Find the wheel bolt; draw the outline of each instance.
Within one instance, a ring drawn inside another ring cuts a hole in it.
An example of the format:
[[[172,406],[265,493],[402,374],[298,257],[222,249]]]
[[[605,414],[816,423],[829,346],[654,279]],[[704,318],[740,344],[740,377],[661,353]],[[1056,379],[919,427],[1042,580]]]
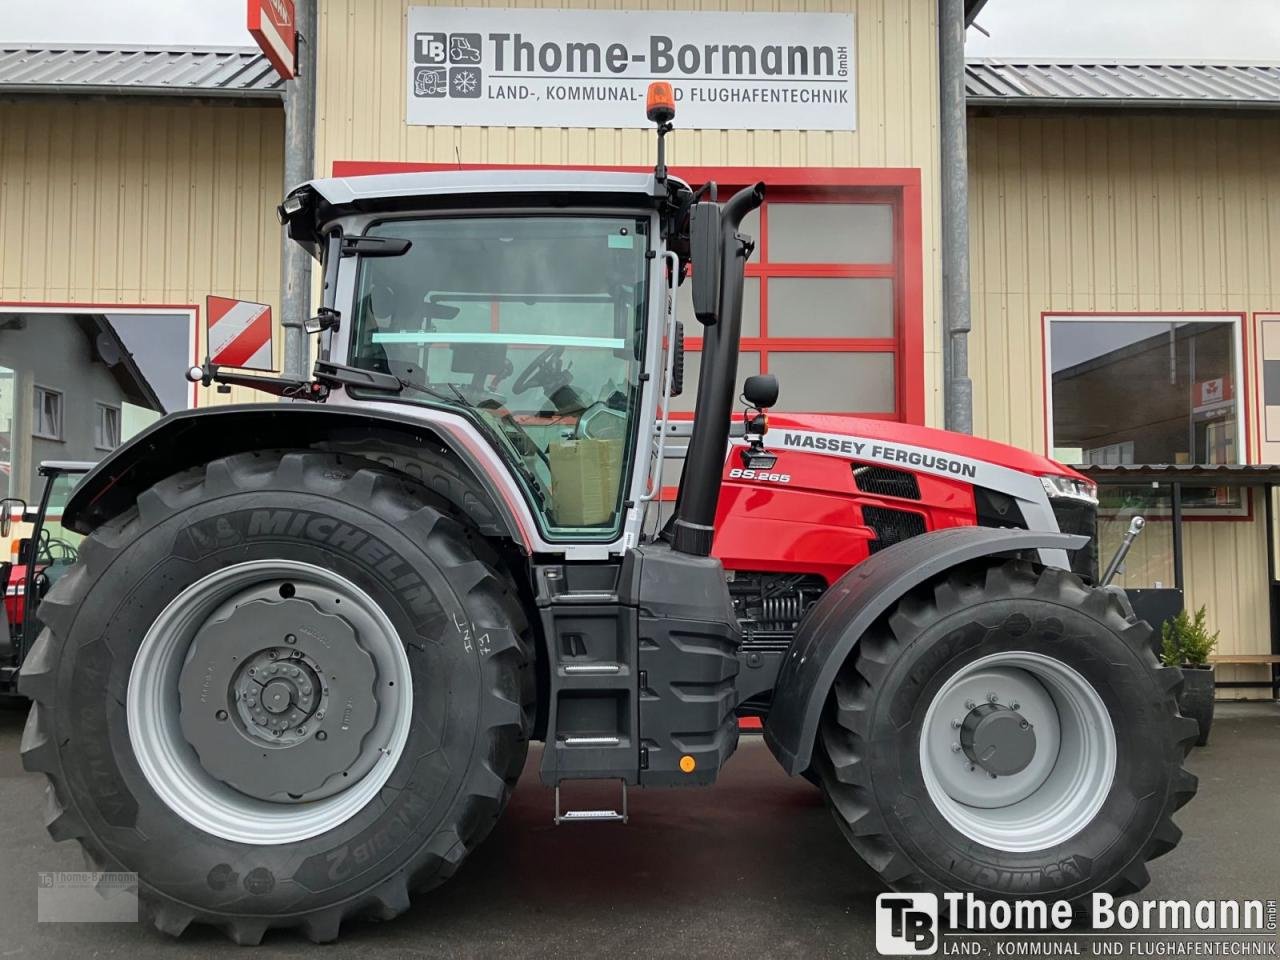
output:
[[[304,725],[300,727],[298,727],[296,732],[300,735],[304,735],[307,729]]]
[[[316,739],[322,741],[327,739],[327,733],[322,730],[316,733]]]
[[[997,775],[993,772],[989,772],[988,775],[990,779],[997,779]]]
[[[964,705],[966,709],[970,710],[974,709],[976,705],[973,700],[966,700]]]
[[[998,697],[996,693],[992,692],[988,692],[987,697],[988,702],[992,703],[996,703],[998,701]]]
[[[270,649],[267,653],[269,659],[275,660],[278,655],[276,649]]]
[[[316,712],[316,720],[323,720],[325,715],[323,711]]]
[[[251,668],[248,670],[248,674],[252,676],[256,674],[256,668]]]
[[[961,744],[952,742],[951,749],[954,752],[960,752],[961,748]]]
[[[966,768],[971,772],[975,770],[977,766],[973,763],[969,763]]]
[[[285,642],[289,644],[295,644],[297,639],[294,634],[290,633],[284,637]]]
[[[959,729],[962,725],[962,721],[957,718],[953,718],[950,722],[951,727],[954,729]]]
[[[219,709],[215,715],[216,719],[220,721],[224,721],[228,719],[228,714],[226,710]]]
[[[278,738],[281,734],[281,730],[279,729],[273,729],[272,731],[272,735]]]
[[[1015,701],[1011,703],[1011,708],[1016,711],[1020,709],[1020,703]]]

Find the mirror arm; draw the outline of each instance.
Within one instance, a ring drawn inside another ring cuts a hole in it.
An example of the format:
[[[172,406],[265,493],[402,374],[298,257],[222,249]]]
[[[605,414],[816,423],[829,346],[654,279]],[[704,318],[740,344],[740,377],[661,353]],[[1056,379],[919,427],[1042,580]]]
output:
[[[329,391],[327,386],[316,382],[239,372],[227,371],[206,359],[202,365],[190,367],[186,376],[190,382],[199,383],[206,387],[216,384],[218,393],[229,393],[232,386],[242,386],[287,399],[299,399],[320,402],[327,398]]]

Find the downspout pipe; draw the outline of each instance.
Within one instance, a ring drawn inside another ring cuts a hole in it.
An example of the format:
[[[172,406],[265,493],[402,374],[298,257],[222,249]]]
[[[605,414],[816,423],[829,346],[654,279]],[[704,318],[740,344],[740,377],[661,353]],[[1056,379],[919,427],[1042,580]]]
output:
[[[939,0],[938,20],[940,101],[941,228],[944,403],[944,423],[948,430],[969,434],[973,431],[972,408],[972,387],[968,366],[968,335],[971,329],[968,194],[967,127],[964,44],[966,24],[964,0]]]
[[[295,9],[297,36],[297,76],[285,83],[284,192],[286,196],[298,186],[314,178],[317,17],[316,0],[296,0]],[[303,324],[311,314],[311,258],[301,244],[290,241],[287,231],[282,231],[280,312],[283,346],[283,375],[290,378],[305,379],[310,375],[308,339]]]
[[[711,553],[715,519],[735,397],[740,336],[745,265],[750,249],[738,231],[744,217],[763,203],[765,188],[760,182],[739,191],[724,204],[721,213],[721,239],[722,261],[718,321],[705,329],[694,424],[688,447],[672,533],[673,550],[705,557]]]

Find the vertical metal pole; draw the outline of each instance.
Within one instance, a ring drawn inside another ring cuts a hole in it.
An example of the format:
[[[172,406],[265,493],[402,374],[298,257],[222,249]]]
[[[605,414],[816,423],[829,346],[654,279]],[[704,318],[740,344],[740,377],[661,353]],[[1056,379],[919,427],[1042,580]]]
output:
[[[1182,499],[1181,500],[1182,486],[1181,481],[1174,481],[1171,485],[1172,517],[1171,515],[1173,558],[1175,588],[1184,591],[1184,604],[1185,600],[1183,558]]]
[[[965,26],[964,0],[939,0],[938,11],[940,97],[942,261],[942,297],[945,425],[947,429],[964,433],[972,433],[972,383],[969,378],[967,336],[971,329],[968,196],[967,129],[964,46]]]
[[[1269,484],[1259,488],[1264,501],[1265,527],[1267,562],[1267,603],[1271,641],[1270,648],[1272,653],[1280,653],[1280,636],[1276,605],[1276,579],[1275,530],[1274,487]]]
[[[284,193],[314,177],[317,0],[296,0],[295,7],[298,34],[297,77],[285,83]],[[280,315],[283,337],[283,375],[302,379],[308,376],[309,349],[303,322],[310,314],[311,288],[311,259],[301,246],[289,240],[282,232]]]

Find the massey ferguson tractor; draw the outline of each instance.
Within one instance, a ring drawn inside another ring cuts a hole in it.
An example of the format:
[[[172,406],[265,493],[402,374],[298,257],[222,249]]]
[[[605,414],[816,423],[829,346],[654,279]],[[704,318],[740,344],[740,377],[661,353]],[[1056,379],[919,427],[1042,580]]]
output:
[[[656,85],[647,105],[658,130],[658,163],[651,173],[525,170],[452,171],[318,180],[293,189],[278,210],[287,232],[322,265],[323,304],[306,326],[319,339],[311,378],[289,380],[201,365],[188,374],[210,386],[248,385],[294,402],[215,406],[168,415],[95,466],[65,505],[63,527],[84,535],[76,561],[39,603],[43,631],[23,664],[19,688],[35,702],[21,745],[26,766],[49,777],[48,830],[79,842],[97,869],[137,872],[148,917],[171,935],[204,922],[247,944],[280,927],[328,942],[348,917],[392,918],[453,874],[501,816],[533,740],[543,741],[538,768],[556,823],[625,819],[627,787],[711,786],[738,745],[740,715],[756,715],[782,769],[817,784],[849,845],[895,889],[1082,901],[1095,891],[1130,894],[1148,882],[1147,863],[1179,842],[1172,816],[1197,785],[1181,765],[1197,728],[1174,705],[1181,673],[1159,666],[1122,593],[1093,584],[1095,488],[1065,466],[1002,445],[909,426],[833,416],[766,417],[779,389],[771,376],[736,382],[744,267],[754,243],[739,227],[765,195],[759,183],[720,201],[714,182],[693,189],[665,169],[662,144],[675,113],[669,86]],[[682,321],[698,321],[705,341],[691,429],[664,416],[683,381]],[[620,781],[621,810],[570,810],[575,780]],[[685,463],[669,523],[660,516],[661,465],[679,448]],[[691,284],[694,319],[674,315],[678,284]]]

